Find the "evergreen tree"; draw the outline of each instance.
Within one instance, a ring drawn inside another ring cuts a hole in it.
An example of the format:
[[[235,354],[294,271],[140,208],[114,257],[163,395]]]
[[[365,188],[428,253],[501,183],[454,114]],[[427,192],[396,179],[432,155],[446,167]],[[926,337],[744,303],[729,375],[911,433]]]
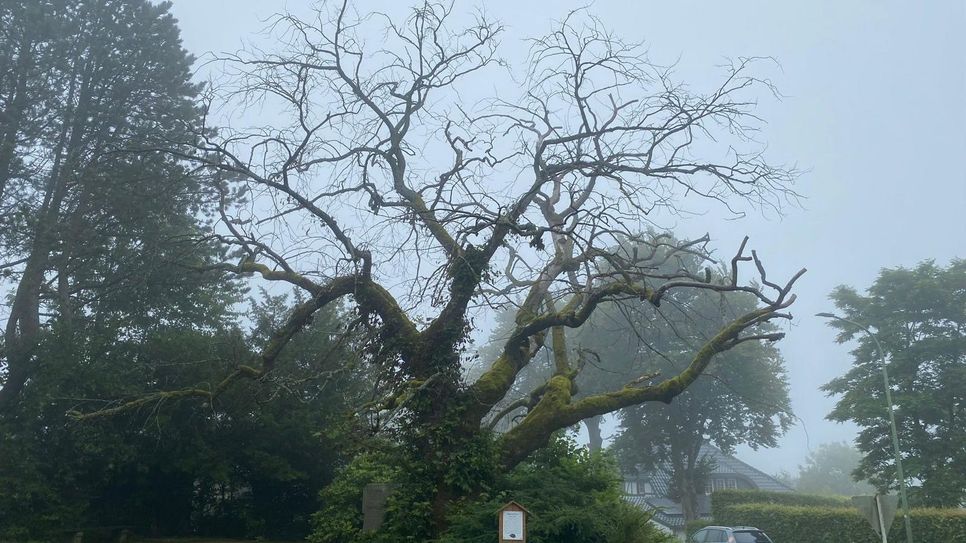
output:
[[[25,386],[44,370],[40,347],[44,335],[59,327],[62,334],[82,333],[83,327],[135,326],[134,322],[184,320],[206,326],[192,295],[207,282],[222,280],[215,274],[188,273],[187,267],[202,267],[215,255],[209,243],[199,243],[200,186],[185,166],[168,154],[150,150],[187,143],[187,128],[202,118],[195,101],[199,88],[190,81],[192,59],[181,47],[177,28],[166,3],[156,5],[144,0],[99,0],[81,3],[63,0],[5,1],[0,11],[5,30],[0,35],[0,63],[17,68],[0,78],[0,109],[4,116],[0,145],[0,218],[0,242],[9,300],[0,359],[0,415],[14,409]]]

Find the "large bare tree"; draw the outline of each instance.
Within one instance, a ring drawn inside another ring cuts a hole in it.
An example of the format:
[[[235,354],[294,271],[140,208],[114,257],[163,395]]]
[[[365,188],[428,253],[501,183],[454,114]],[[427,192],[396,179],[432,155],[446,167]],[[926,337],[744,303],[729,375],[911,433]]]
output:
[[[686,209],[691,201],[713,201],[738,214],[736,203],[776,207],[791,197],[795,171],[767,164],[751,136],[760,124],[754,109],[758,94],[774,92],[768,81],[755,76],[756,59],[741,59],[725,67],[719,86],[697,93],[673,82],[671,70],[649,63],[640,45],[621,41],[584,12],[572,13],[543,38],[532,40],[524,74],[497,55],[502,26],[481,17],[458,29],[450,6],[425,2],[404,18],[355,14],[347,3],[320,7],[311,20],[281,14],[272,26],[276,51],[248,50],[223,59],[231,85],[216,87],[212,107],[269,118],[264,127],[234,127],[198,133],[198,153],[184,156],[211,174],[222,195],[219,239],[237,248],[242,259],[219,268],[292,285],[307,296],[256,358],[213,387],[163,392],[96,413],[100,415],[179,395],[213,398],[237,379],[266,377],[279,353],[320,308],[340,301],[356,306],[361,322],[375,332],[369,360],[380,369],[381,400],[368,407],[382,428],[399,430],[416,458],[426,459],[435,521],[439,525],[451,500],[476,490],[452,482],[466,446],[486,433],[484,422],[512,386],[518,374],[546,344],[555,351],[553,376],[533,394],[525,417],[496,440],[500,467],[510,469],[546,443],[553,433],[585,419],[648,401],[670,402],[693,382],[715,355],[745,341],[778,341],[782,333],[755,331],[764,322],[790,317],[784,310],[795,300],[789,290],[804,270],[783,284],[770,281],[757,255],[742,243],[730,262],[730,276],[720,281],[691,268],[668,273],[667,261],[685,253],[711,261],[707,237],[682,243],[641,235],[653,218]],[[601,304],[630,298],[659,307],[666,294],[679,288],[754,294],[760,306],[728,323],[692,356],[692,363],[678,375],[644,375],[613,391],[574,399],[574,383],[580,364],[569,356],[563,329],[581,326]],[[515,308],[515,324],[495,362],[473,383],[464,378],[465,347],[475,317],[508,305]],[[511,94],[480,95],[495,78],[515,84]],[[749,286],[738,272],[749,265],[757,280]]]

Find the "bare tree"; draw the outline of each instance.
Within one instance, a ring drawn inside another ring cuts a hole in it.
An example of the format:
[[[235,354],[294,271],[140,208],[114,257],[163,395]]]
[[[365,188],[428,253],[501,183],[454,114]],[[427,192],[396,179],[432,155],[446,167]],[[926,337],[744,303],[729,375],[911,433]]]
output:
[[[755,149],[755,94],[772,91],[770,83],[752,75],[757,59],[741,59],[726,67],[720,85],[706,93],[693,93],[672,81],[671,70],[649,63],[639,44],[625,43],[582,12],[571,13],[550,35],[532,41],[526,74],[516,77],[518,96],[466,101],[508,66],[496,53],[502,27],[482,17],[454,32],[450,6],[426,2],[403,20],[380,14],[357,16],[346,2],[332,10],[322,6],[312,21],[281,14],[271,28],[281,47],[275,53],[251,49],[223,59],[234,84],[212,102],[279,114],[284,124],[198,134],[198,153],[187,157],[212,174],[222,196],[219,239],[239,249],[242,261],[219,268],[290,284],[311,296],[275,334],[258,358],[213,388],[163,392],[86,416],[101,415],[170,396],[215,396],[235,379],[264,377],[287,341],[305,327],[319,307],[348,299],[377,335],[370,358],[383,372],[381,399],[370,407],[385,427],[419,429],[403,433],[418,458],[433,459],[434,517],[438,524],[452,498],[474,492],[449,483],[444,470],[460,463],[461,448],[485,432],[483,421],[546,342],[555,351],[553,376],[532,396],[525,418],[498,439],[500,465],[508,469],[545,444],[554,432],[589,418],[648,401],[670,402],[700,375],[714,355],[745,341],[775,341],[781,333],[754,331],[761,323],[788,317],[792,285],[804,270],[782,285],[769,280],[757,255],[743,242],[730,262],[730,277],[716,282],[693,270],[658,272],[666,261],[684,252],[710,261],[708,237],[681,243],[639,235],[655,214],[683,211],[692,199],[714,200],[731,209],[736,201],[778,207],[791,197],[795,171],[768,165]],[[578,364],[568,359],[564,328],[581,326],[602,303],[631,298],[656,306],[675,288],[753,293],[760,307],[731,321],[693,355],[693,362],[677,376],[644,375],[611,392],[573,399]],[[515,325],[495,363],[473,383],[464,380],[460,364],[473,316],[489,308],[515,306]],[[739,267],[755,265],[759,288],[741,282]],[[366,36],[379,36],[378,44],[366,43]]]

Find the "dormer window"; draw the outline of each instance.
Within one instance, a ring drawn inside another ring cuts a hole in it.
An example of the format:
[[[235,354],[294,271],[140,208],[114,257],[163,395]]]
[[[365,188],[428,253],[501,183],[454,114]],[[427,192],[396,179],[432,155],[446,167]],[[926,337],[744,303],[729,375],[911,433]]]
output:
[[[705,494],[710,495],[714,490],[734,489],[738,489],[737,479],[733,478],[714,478],[708,480],[706,483]]]
[[[634,480],[624,480],[624,495],[642,495],[649,496],[654,494],[653,488],[650,482]]]

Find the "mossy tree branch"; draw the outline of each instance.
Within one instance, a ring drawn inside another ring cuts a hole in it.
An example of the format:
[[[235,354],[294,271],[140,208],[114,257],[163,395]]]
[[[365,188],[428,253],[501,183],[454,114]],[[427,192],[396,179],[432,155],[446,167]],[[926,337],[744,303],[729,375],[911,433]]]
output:
[[[415,327],[388,292],[368,278],[361,276],[347,276],[332,280],[324,286],[311,283],[312,298],[296,306],[282,326],[276,329],[260,352],[252,358],[252,364],[241,364],[212,388],[192,387],[169,391],[158,391],[121,402],[115,406],[86,413],[74,410],[69,415],[78,420],[100,418],[138,409],[147,405],[172,400],[195,397],[211,402],[241,378],[260,379],[274,369],[274,364],[290,341],[312,321],[313,316],[318,310],[343,297],[353,295],[361,306],[377,313],[387,327],[392,326],[394,337],[415,339],[416,335]],[[264,266],[251,262],[245,262],[233,268],[241,272],[260,272],[269,279],[276,278],[291,282],[302,281],[301,276],[287,272],[273,271]],[[413,341],[408,341],[401,344],[408,345]]]
[[[507,468],[514,466],[535,450],[543,446],[555,431],[570,426],[588,418],[613,412],[619,409],[651,401],[669,403],[680,394],[700,376],[716,354],[726,351],[743,340],[741,333],[757,324],[776,318],[787,318],[787,314],[779,312],[780,307],[766,307],[739,317],[724,327],[696,353],[688,367],[680,373],[655,385],[637,386],[644,379],[640,378],[618,390],[591,396],[572,402],[573,379],[566,375],[554,375],[547,384],[547,390],[521,423],[503,435],[500,442],[503,465]],[[778,341],[784,334],[756,335],[748,339]]]

